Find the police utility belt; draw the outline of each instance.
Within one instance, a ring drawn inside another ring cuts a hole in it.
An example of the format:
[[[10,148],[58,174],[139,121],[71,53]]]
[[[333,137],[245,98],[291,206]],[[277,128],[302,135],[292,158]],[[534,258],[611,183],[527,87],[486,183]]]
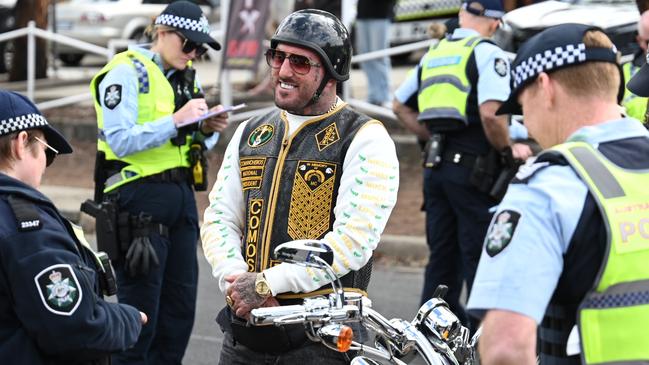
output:
[[[206,154],[207,151],[203,142],[193,142],[188,153],[188,160],[191,167],[179,167],[168,169],[158,173],[139,178],[133,182],[164,183],[186,183],[192,185],[195,191],[206,191],[208,186],[207,175],[209,166]],[[121,171],[129,165],[119,160],[106,160],[104,151],[97,151],[94,176],[95,186],[94,200],[98,202],[103,200],[104,190],[121,183],[124,179],[128,179],[133,177],[137,174],[129,170]]]
[[[190,173],[188,168],[179,167],[163,171],[159,173],[153,175],[147,176],[142,178],[141,181],[146,182],[158,182],[162,183],[169,182],[180,183],[187,182],[191,182],[190,177]]]
[[[492,148],[484,155],[477,155],[462,151],[449,149],[445,148],[445,136],[441,133],[434,133],[426,143],[423,152],[423,167],[434,169],[443,164],[454,164],[471,170],[469,179],[469,183],[481,192],[489,194],[493,198],[499,201],[504,195],[510,182],[518,169],[520,162],[514,161],[511,150],[509,147],[502,151],[497,151]]]
[[[445,148],[445,136],[440,133],[434,133],[426,143],[423,152],[423,165],[427,168],[434,168],[445,162],[455,164],[469,169],[473,169],[478,161],[479,156],[466,152],[449,150]]]

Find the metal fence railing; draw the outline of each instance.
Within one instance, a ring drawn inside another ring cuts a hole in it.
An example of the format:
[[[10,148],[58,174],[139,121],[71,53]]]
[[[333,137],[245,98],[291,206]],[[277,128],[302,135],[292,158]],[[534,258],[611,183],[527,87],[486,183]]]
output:
[[[43,38],[52,42],[56,42],[106,57],[108,59],[112,58],[115,52],[115,45],[109,44],[108,48],[101,47],[96,45],[58,34],[45,30],[37,28],[34,21],[29,21],[27,27],[0,34],[0,42],[2,42],[21,37],[27,36],[27,96],[30,100],[34,100],[35,76],[36,37]],[[90,93],[86,93],[81,95],[70,96],[60,99],[64,101],[63,103],[54,101],[45,104],[38,105],[40,109],[45,109],[49,107],[60,106],[78,102],[90,98]]]

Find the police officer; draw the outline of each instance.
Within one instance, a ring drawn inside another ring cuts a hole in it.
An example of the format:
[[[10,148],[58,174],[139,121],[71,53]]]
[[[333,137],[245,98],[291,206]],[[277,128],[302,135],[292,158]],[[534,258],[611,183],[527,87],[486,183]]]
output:
[[[294,12],[284,19],[272,37],[266,59],[271,69],[274,98],[277,109],[243,123],[236,131],[229,144],[206,210],[201,231],[204,252],[229,306],[220,311],[217,321],[225,333],[220,364],[347,364],[346,355],[307,340],[304,325],[276,327],[253,327],[245,325],[250,310],[258,307],[302,303],[304,297],[330,292],[330,279],[318,271],[278,262],[271,255],[277,244],[296,239],[322,239],[333,248],[335,255],[333,267],[345,287],[352,291],[365,293],[371,270],[371,257],[396,200],[398,184],[398,164],[394,144],[381,123],[353,110],[335,94],[337,84],[348,79],[352,52],[348,31],[335,16],[325,11],[310,9]]]
[[[634,119],[621,117],[618,104],[624,92],[615,47],[602,30],[585,25],[567,24],[550,28],[531,38],[521,47],[513,65],[514,84],[511,96],[498,112],[520,113],[521,107],[528,130],[545,150],[533,163],[520,170],[495,214],[484,243],[484,248],[468,305],[469,311],[484,315],[480,350],[481,364],[535,364],[538,347],[541,364],[645,364],[649,362],[649,338],[646,334],[649,318],[647,294],[649,290],[649,238],[646,233],[649,196],[646,187],[649,180],[649,132]],[[644,67],[629,84],[629,90],[649,96],[649,66]]]
[[[638,33],[635,37],[639,48],[634,55],[633,61],[623,64],[624,79],[629,81],[631,77],[635,75],[646,62],[647,53],[649,46],[649,12],[644,12],[640,17],[637,27]],[[647,122],[646,112],[648,99],[643,97],[638,96],[626,89],[622,105],[624,106],[628,116],[635,118],[645,123]]]
[[[106,276],[111,270],[107,261],[98,260],[98,255],[90,249],[80,229],[65,219],[48,198],[38,191],[45,168],[51,164],[57,154],[69,154],[73,150],[64,137],[51,127],[34,104],[22,95],[0,89],[0,299],[0,364],[108,364],[110,352],[122,351],[134,345],[146,319],[145,315],[129,305],[104,302],[100,288],[110,277]]]
[[[197,286],[197,268],[196,246],[198,238],[198,221],[192,183],[197,187],[206,183],[202,151],[213,147],[227,122],[225,115],[199,121],[209,110],[190,63],[206,51],[205,45],[217,50],[221,47],[210,35],[209,23],[198,6],[188,1],[172,2],[156,19],[150,32],[154,41],[149,49],[137,46],[115,56],[91,81],[99,130],[96,187],[96,200],[116,203],[122,218],[118,220],[121,248],[121,255],[115,266],[120,287],[119,301],[137,306],[149,314],[151,324],[144,329],[136,346],[131,350],[114,358],[116,364],[180,364],[190,337],[194,320]]]
[[[411,74],[395,93],[394,110],[401,121],[418,135],[419,140],[428,141],[425,153],[424,186],[424,208],[426,212],[426,233],[430,254],[426,270],[421,302],[429,300],[438,285],[444,284],[449,287],[447,299],[451,308],[465,324],[469,322],[459,301],[463,280],[470,291],[480,253],[480,246],[490,220],[489,208],[496,204],[496,199],[489,194],[499,172],[501,157],[511,166],[514,158],[524,160],[532,153],[528,146],[510,141],[507,118],[494,115],[497,109],[509,94],[509,63],[503,51],[487,39],[496,31],[504,11],[500,0],[478,0],[464,2],[459,14],[459,27],[449,36],[430,48],[421,60],[416,71]]]

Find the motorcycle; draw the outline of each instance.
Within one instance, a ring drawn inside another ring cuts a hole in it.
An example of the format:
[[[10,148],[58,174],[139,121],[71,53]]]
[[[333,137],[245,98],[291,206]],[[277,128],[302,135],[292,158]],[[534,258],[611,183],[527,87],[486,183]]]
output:
[[[323,270],[330,278],[336,278],[331,284],[333,292],[327,296],[306,297],[301,305],[293,305],[252,309],[249,321],[253,326],[281,326],[295,324],[303,324],[308,338],[312,341],[321,343],[330,349],[341,352],[354,351],[357,355],[351,361],[352,365],[407,364],[418,355],[429,365],[478,365],[477,342],[480,335],[480,329],[471,338],[469,329],[463,326],[443,298],[447,290],[445,286],[438,287],[433,297],[420,307],[414,319],[410,322],[398,318],[388,319],[373,309],[370,299],[358,293],[345,292],[332,267],[334,255],[333,250],[326,243],[316,240],[296,240],[281,244],[273,252],[278,261]],[[374,338],[373,345],[356,341],[353,326],[359,329],[361,325]]]

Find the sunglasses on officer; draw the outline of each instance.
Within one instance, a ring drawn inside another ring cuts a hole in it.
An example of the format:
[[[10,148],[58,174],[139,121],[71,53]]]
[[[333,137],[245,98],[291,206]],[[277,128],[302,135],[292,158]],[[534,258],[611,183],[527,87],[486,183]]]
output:
[[[37,136],[31,135],[28,132],[28,139],[32,139],[35,140],[41,144],[45,147],[44,152],[46,156],[46,166],[50,166],[53,162],[55,158],[59,153],[59,151],[53,147]],[[19,137],[19,133],[18,132],[14,135],[13,139],[17,139]]]
[[[59,153],[60,152],[48,144],[40,138],[36,136],[32,137],[46,148],[45,149],[44,151],[46,156],[46,166],[50,166],[53,162],[55,158]]]
[[[267,63],[271,68],[275,69],[279,69],[283,65],[284,61],[288,58],[291,69],[296,73],[300,75],[308,74],[312,67],[321,67],[321,64],[313,62],[306,57],[301,55],[291,54],[281,51],[274,49],[268,49],[265,54]]]
[[[177,31],[173,30],[169,32],[175,33],[182,41],[182,53],[188,54],[195,50],[196,50],[196,58],[201,56],[208,50],[202,44],[196,43],[192,41],[187,38],[181,33]]]

